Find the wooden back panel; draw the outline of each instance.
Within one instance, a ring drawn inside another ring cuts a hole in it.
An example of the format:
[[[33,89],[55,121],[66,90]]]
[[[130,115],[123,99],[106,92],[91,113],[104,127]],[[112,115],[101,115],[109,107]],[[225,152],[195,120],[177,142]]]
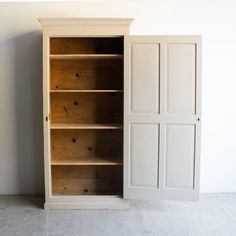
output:
[[[51,72],[50,87],[52,90],[63,89],[79,89],[84,90],[101,89],[110,89],[123,90],[123,60],[90,60],[55,60],[51,61]]]
[[[100,37],[93,37],[91,38],[82,37],[78,38],[51,38],[50,41],[50,54],[122,54],[123,52],[123,37],[108,37],[104,38]]]
[[[72,159],[76,160],[80,159],[96,157],[107,158],[119,158],[123,157],[123,130],[51,130],[51,145],[52,159],[54,160],[67,159],[71,160]]]
[[[54,123],[123,123],[123,93],[51,93],[51,122]]]
[[[104,166],[52,166],[52,193],[56,195],[58,194],[61,195],[122,195],[122,184],[123,180],[122,175],[123,171],[122,167]]]

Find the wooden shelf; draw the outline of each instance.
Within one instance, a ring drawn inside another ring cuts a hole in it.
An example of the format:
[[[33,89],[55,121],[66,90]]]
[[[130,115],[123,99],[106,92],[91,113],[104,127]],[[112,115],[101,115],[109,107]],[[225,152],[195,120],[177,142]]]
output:
[[[105,158],[95,157],[93,158],[89,157],[91,158],[77,159],[72,159],[56,160],[52,160],[51,165],[56,166],[61,165],[59,166],[70,165],[93,165],[91,166],[100,165],[122,165],[122,159],[114,158]]]
[[[74,60],[79,59],[123,59],[123,55],[121,54],[51,54],[50,57],[50,59],[55,60],[65,60],[70,59]]]
[[[123,92],[123,90],[76,90],[64,89],[60,89],[62,90],[56,89],[58,90],[50,90],[51,93],[66,93],[68,92],[75,93],[79,92],[77,93],[108,93]]]
[[[124,127],[120,124],[94,124],[90,123],[84,124],[79,124],[71,123],[73,124],[61,123],[51,123],[50,128],[53,129],[121,129]]]

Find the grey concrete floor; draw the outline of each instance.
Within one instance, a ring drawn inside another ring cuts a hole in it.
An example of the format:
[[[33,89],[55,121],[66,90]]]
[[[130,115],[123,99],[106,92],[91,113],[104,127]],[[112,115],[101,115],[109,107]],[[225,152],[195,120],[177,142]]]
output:
[[[147,201],[133,201],[129,210],[42,210],[43,200],[40,196],[0,196],[0,236],[16,235],[31,236],[37,235],[41,236],[48,235],[52,236],[73,235],[78,235],[87,236],[94,235],[99,236],[134,235],[189,236],[207,236],[211,235],[218,236],[236,236],[236,194],[202,194],[200,202],[181,202],[165,201],[161,202]]]

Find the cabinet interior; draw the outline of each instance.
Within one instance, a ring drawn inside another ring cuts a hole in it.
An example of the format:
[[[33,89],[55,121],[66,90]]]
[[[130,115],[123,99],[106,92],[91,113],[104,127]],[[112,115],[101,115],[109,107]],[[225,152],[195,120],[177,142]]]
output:
[[[91,129],[63,130],[55,130],[57,129],[51,131],[51,151],[52,163],[69,162],[87,162],[91,159],[95,159],[98,163],[108,165],[112,164],[115,165],[121,165],[123,160],[122,161],[123,149],[123,134],[122,130]]]
[[[52,195],[123,195],[123,77],[123,37],[91,38],[83,37],[81,38],[50,38],[50,120],[51,160],[51,169]]]
[[[69,37],[71,38],[51,38],[50,45],[50,54],[103,54],[123,54],[123,37],[73,37],[75,38]]]
[[[123,82],[121,78],[123,77],[123,60],[113,59],[108,60],[100,59],[96,60],[92,58],[91,59],[75,60],[65,60],[67,59],[59,60],[51,60],[51,80],[50,86],[51,90],[99,90],[123,90]]]
[[[52,166],[52,190],[53,194],[58,195],[120,195],[122,191],[122,168],[119,166],[74,166],[70,166],[66,165],[64,166]]]
[[[105,123],[118,123],[118,124],[122,123],[123,117],[123,93],[95,93],[80,93],[74,92],[72,93],[67,92],[63,93],[55,93],[51,94],[51,123],[96,123],[100,124]]]

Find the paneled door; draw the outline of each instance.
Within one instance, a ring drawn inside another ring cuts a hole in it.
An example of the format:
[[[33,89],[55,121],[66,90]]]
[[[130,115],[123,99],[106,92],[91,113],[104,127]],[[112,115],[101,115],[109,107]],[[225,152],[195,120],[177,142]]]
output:
[[[199,190],[200,131],[201,83],[201,36],[125,36],[124,61],[124,161],[124,198],[140,198],[193,200],[198,198]]]

